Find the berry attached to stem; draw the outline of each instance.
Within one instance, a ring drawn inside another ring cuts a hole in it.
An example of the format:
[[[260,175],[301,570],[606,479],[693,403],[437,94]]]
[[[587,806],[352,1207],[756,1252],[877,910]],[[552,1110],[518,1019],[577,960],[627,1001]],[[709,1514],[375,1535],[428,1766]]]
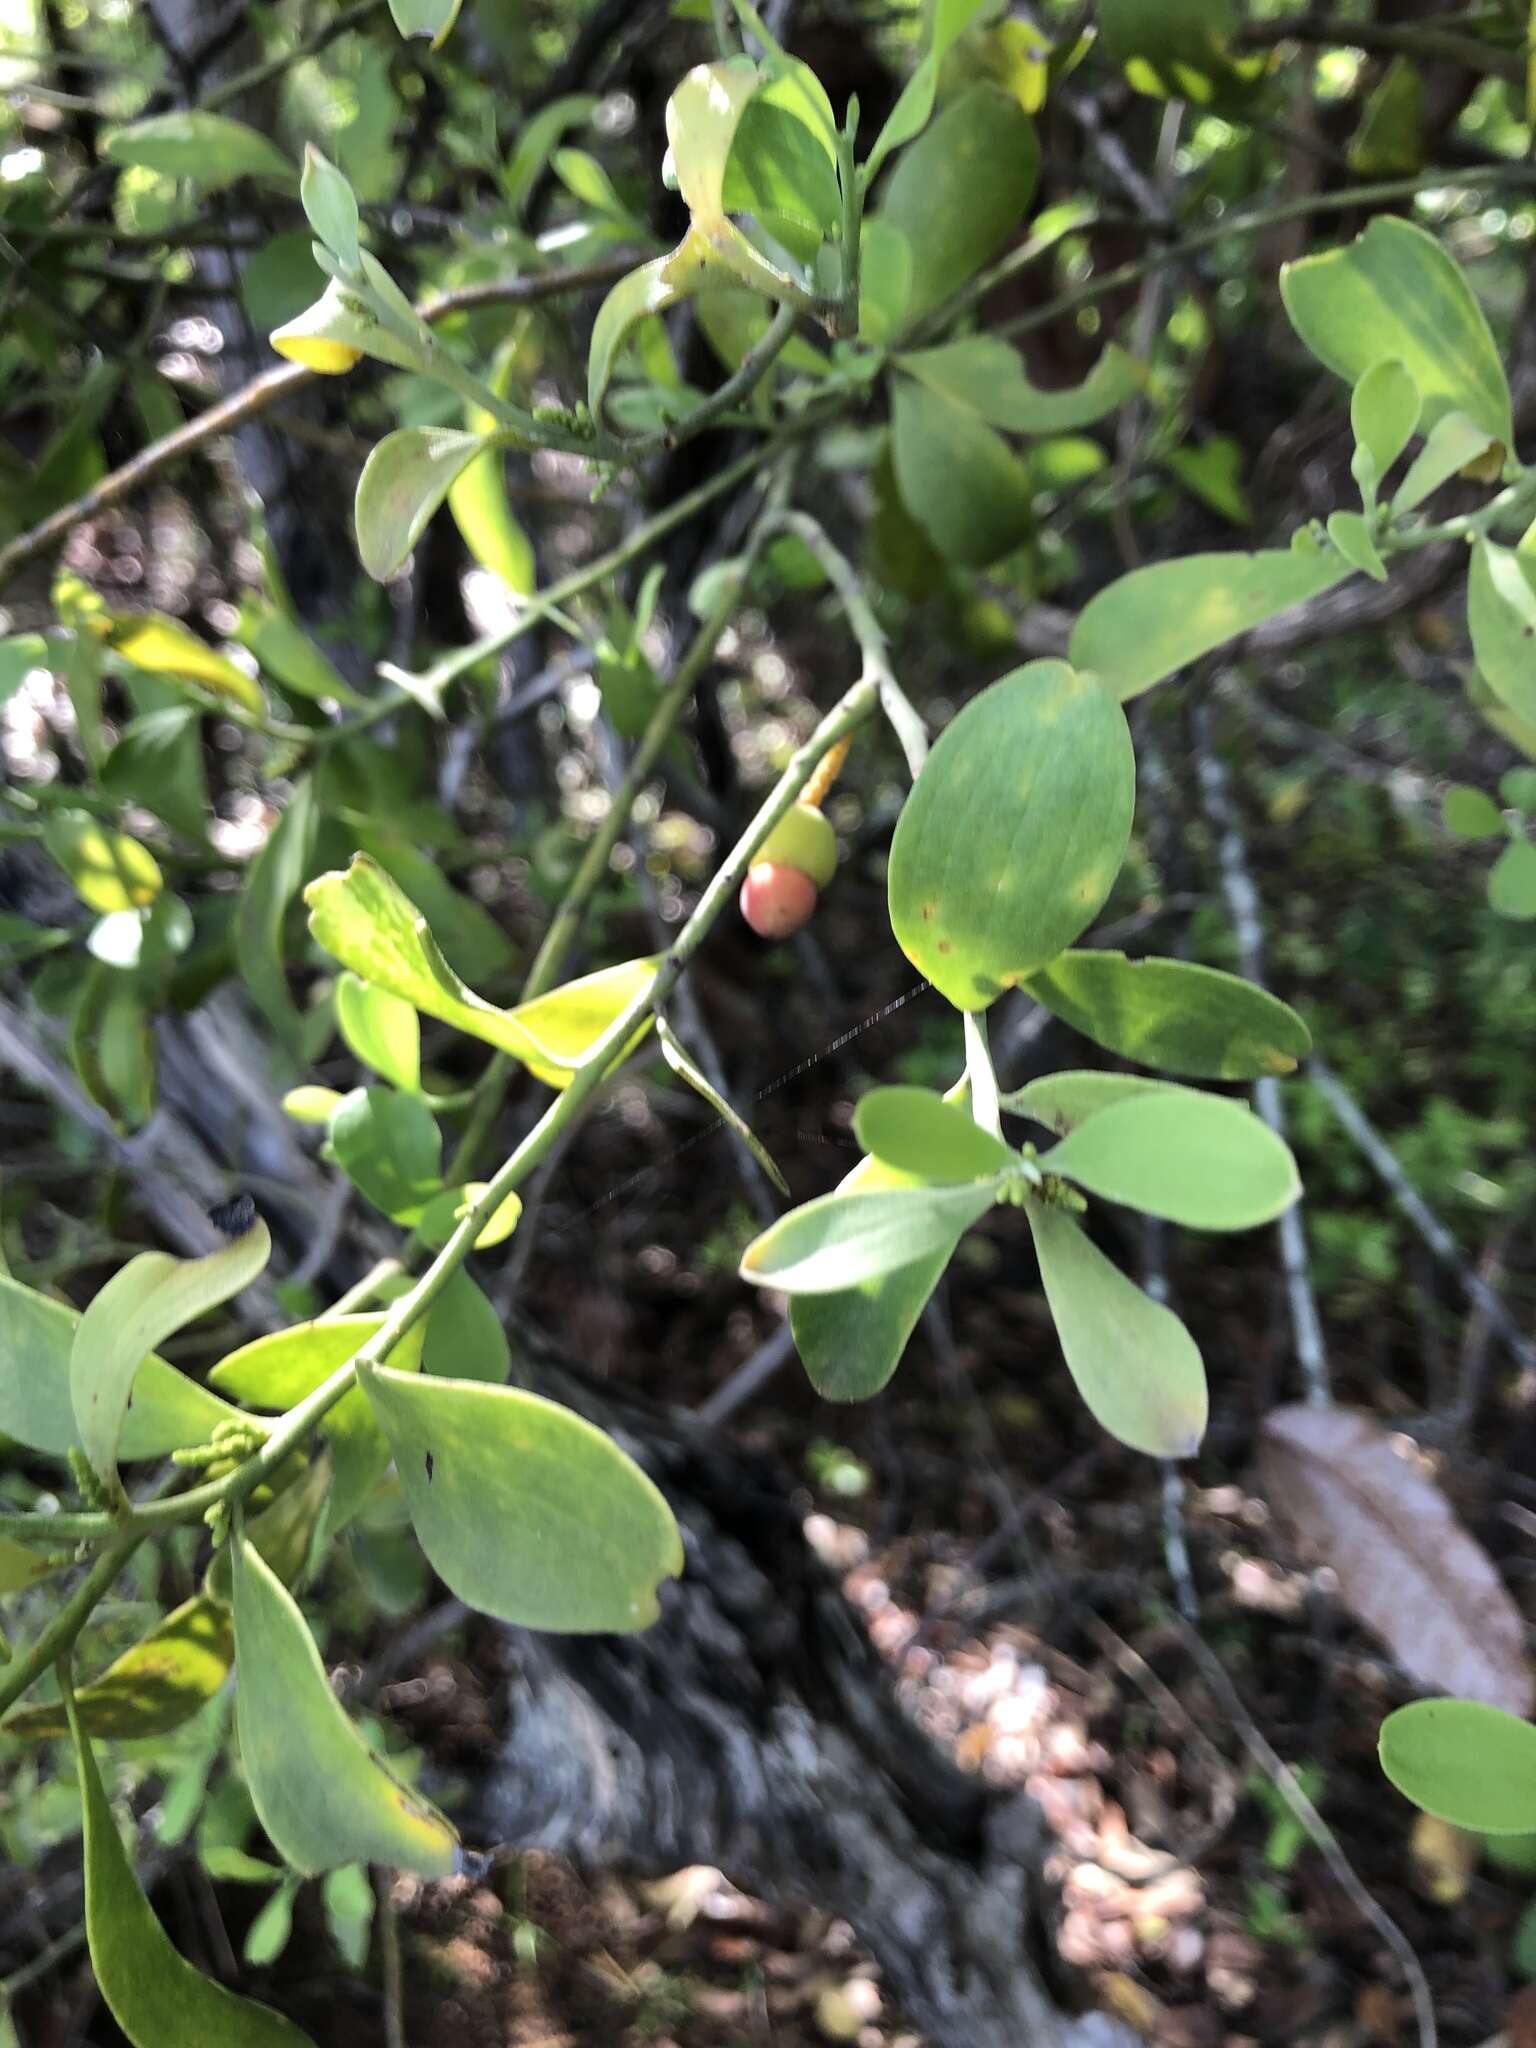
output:
[[[805,926],[815,910],[818,894],[816,882],[803,869],[780,862],[759,859],[743,882],[739,898],[742,915],[752,929],[767,940],[783,940]]]

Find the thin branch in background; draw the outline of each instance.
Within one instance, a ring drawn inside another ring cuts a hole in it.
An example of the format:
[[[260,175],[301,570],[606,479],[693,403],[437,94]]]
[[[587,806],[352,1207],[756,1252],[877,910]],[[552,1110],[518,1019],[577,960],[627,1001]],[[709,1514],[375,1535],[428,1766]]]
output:
[[[1222,890],[1234,929],[1243,976],[1260,987],[1266,987],[1262,910],[1224,767],[1215,750],[1209,713],[1203,704],[1195,704],[1191,716],[1196,766],[1206,815],[1216,836]],[[1311,1278],[1307,1241],[1300,1203],[1295,1204],[1280,1217],[1277,1229],[1295,1350],[1304,1378],[1308,1401],[1325,1406],[1331,1398],[1327,1352]],[[1266,1075],[1254,1083],[1254,1107],[1267,1125],[1284,1140],[1286,1126],[1278,1080]]]
[[[1507,1304],[1463,1256],[1451,1232],[1431,1210],[1406,1175],[1391,1150],[1332,1069],[1315,1053],[1309,1060],[1306,1073],[1344,1131],[1352,1139],[1431,1254],[1453,1275],[1465,1296],[1483,1314],[1525,1372],[1536,1372],[1536,1344],[1522,1332]]]
[[[86,1097],[73,1077],[19,1012],[0,1004],[0,1070],[7,1070],[89,1131],[130,1176],[136,1192],[165,1238],[187,1256],[200,1256],[216,1248],[222,1239],[207,1218],[209,1209],[230,1196],[235,1179],[208,1154],[189,1130],[163,1107],[138,1134],[125,1138],[104,1111]],[[258,1278],[230,1306],[229,1312],[258,1332],[286,1328],[292,1319],[265,1278]]]
[[[1194,1627],[1181,1617],[1169,1616],[1181,1641],[1230,1719],[1243,1744],[1325,1860],[1336,1881],[1364,1919],[1375,1928],[1395,1956],[1413,2004],[1420,2048],[1437,2048],[1438,2035],[1430,1988],[1417,1955],[1398,1925],[1368,1891],[1348,1861],[1339,1842],[1288,1766],[1263,1735],[1244,1705],[1228,1672]]]
[[[377,1920],[380,1946],[385,2048],[407,2048],[403,2007],[403,1972],[400,1931],[400,1911],[396,1893],[396,1879],[392,1873],[382,1870],[378,1875],[378,1905]]]
[[[212,440],[243,425],[281,399],[313,381],[318,373],[294,362],[263,373],[186,424],[149,445],[78,498],[54,512],[0,550],[0,587],[21,567],[63,541],[79,522],[95,517],[140,489],[145,483]],[[417,308],[424,320],[435,321],[488,304],[528,305],[554,296],[607,286],[632,267],[633,257],[624,256],[589,265],[436,294]]]
[[[794,1354],[794,1344],[787,1319],[695,1410],[696,1418],[708,1427],[721,1427],[764,1388]]]
[[[1164,1556],[1180,1612],[1192,1625],[1199,1622],[1199,1600],[1194,1580],[1185,1521],[1186,1486],[1181,1468],[1177,1460],[1160,1460]],[[1166,1263],[1166,1225],[1159,1218],[1143,1217],[1141,1235],[1141,1284],[1150,1299],[1168,1307],[1171,1293]]]

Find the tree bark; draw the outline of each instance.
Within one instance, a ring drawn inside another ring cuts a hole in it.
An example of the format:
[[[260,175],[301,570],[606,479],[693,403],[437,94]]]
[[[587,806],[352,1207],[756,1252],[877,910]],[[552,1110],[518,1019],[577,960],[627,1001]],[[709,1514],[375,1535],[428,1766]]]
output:
[[[530,1383],[609,1430],[666,1492],[684,1533],[686,1573],[664,1593],[662,1621],[637,1637],[553,1637],[510,1628],[503,1633],[505,1736],[496,1773],[478,1790],[478,1823],[502,1844],[553,1851],[580,1865],[657,1875],[691,1864],[710,1864],[759,1897],[805,1899],[847,1920],[880,1963],[889,1989],[935,2048],[1114,2048],[1133,2037],[1104,2015],[1069,2016],[1048,1987],[1040,1875],[1043,1830],[1032,1801],[994,1796],[955,1767],[909,1722],[864,1627],[806,1541],[797,1511],[776,1472],[691,1420],[594,1387],[530,1330],[521,1329]]]

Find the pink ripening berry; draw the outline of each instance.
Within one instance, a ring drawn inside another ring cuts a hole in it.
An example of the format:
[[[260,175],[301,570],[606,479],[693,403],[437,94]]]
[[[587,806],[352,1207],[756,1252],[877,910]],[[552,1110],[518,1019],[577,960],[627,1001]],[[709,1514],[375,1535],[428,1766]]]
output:
[[[798,868],[780,863],[760,861],[751,868],[740,889],[740,911],[751,928],[765,939],[780,940],[791,936],[806,924],[815,910],[819,891],[811,877]]]

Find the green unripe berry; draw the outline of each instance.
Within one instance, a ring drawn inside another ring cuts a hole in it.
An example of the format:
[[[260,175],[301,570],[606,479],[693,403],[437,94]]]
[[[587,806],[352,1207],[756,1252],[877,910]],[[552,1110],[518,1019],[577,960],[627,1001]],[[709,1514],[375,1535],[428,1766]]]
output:
[[[834,877],[837,866],[837,844],[833,828],[819,808],[797,802],[777,823],[756,855],[756,862],[792,867],[809,876],[818,890],[826,887]]]

